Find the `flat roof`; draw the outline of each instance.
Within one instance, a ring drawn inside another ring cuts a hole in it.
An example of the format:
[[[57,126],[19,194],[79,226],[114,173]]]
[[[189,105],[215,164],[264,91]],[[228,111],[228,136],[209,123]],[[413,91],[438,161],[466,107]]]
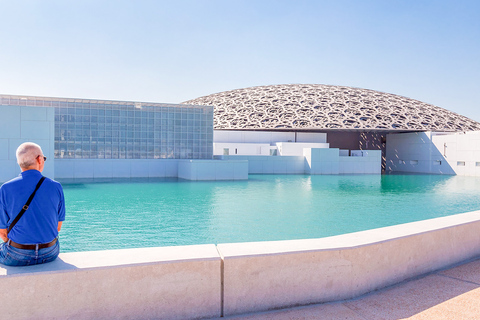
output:
[[[0,105],[12,105],[11,100],[19,100],[13,105],[41,107],[73,107],[70,103],[99,104],[118,105],[132,107],[140,109],[144,107],[176,107],[200,109],[211,108],[212,110],[214,106],[202,105],[174,104],[170,103],[160,103],[150,102],[132,101],[110,100],[93,99],[73,98],[47,97],[16,95],[10,95],[0,94]]]

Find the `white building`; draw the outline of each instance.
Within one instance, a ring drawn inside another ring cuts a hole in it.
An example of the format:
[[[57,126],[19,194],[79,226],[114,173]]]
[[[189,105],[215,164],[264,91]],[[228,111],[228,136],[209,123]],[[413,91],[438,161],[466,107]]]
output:
[[[420,132],[404,134],[391,134],[387,135],[387,170],[395,172],[407,172],[441,174],[451,174],[469,176],[480,176],[480,131],[472,132],[450,133],[428,132]]]
[[[385,171],[478,175],[480,166],[480,134],[471,132],[480,129],[480,123],[437,107],[412,99],[365,89],[320,85],[281,85],[240,89],[211,95],[176,105],[155,103],[0,95],[0,182],[8,181],[19,173],[14,151],[22,142],[31,141],[41,145],[48,159],[44,174],[59,179],[159,178],[172,177],[194,180],[248,179],[248,174],[378,174]]]
[[[250,173],[378,173],[377,154],[381,151],[381,170],[387,172],[421,172],[425,173],[478,175],[480,156],[478,140],[480,123],[449,111],[417,100],[377,91],[349,87],[309,84],[293,84],[254,87],[222,92],[198,98],[183,103],[214,106],[214,155],[224,159],[248,159]],[[281,155],[279,159],[268,156]],[[356,154],[366,157],[353,158]]]

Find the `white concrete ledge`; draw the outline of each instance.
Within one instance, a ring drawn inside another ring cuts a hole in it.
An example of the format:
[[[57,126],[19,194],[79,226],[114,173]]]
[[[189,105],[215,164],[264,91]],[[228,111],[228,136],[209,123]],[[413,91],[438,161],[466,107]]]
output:
[[[249,243],[219,244],[218,249],[224,260],[224,315],[231,315],[347,299],[426,273],[443,268],[476,256],[480,255],[480,211],[343,235],[320,239]]]
[[[132,249],[61,254],[57,260],[47,264],[28,267],[4,267],[0,269],[0,281],[2,306],[9,306],[2,309],[2,318],[9,319],[189,319],[219,317],[221,308],[220,275],[221,260],[214,245]]]
[[[53,263],[28,267],[0,267],[0,299],[7,308],[2,309],[2,317],[16,319],[190,319],[217,317],[347,299],[426,273],[443,268],[480,255],[480,211],[326,238],[317,239],[246,243],[131,249],[72,253],[64,253]]]

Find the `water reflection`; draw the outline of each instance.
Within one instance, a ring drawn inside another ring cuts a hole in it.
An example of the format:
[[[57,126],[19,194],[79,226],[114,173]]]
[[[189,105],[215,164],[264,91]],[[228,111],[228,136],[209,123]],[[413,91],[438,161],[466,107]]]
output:
[[[427,192],[436,188],[450,181],[455,181],[457,177],[449,175],[381,175],[381,191],[384,193],[420,193]]]
[[[149,181],[105,183],[64,184],[67,207],[67,220],[61,233],[62,251],[94,250],[116,248],[275,240],[324,237],[480,209],[480,179],[471,177],[420,175],[257,175],[253,175],[246,181],[191,182],[187,181]]]

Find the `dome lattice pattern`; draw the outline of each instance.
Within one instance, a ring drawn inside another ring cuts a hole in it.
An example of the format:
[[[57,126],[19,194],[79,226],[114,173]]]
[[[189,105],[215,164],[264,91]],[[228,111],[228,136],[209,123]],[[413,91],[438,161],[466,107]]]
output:
[[[460,115],[430,104],[400,96],[371,90],[340,86],[309,84],[291,84],[253,87],[217,93],[184,102],[184,104],[207,105],[214,105],[214,129],[269,129],[287,129],[315,130],[322,129],[350,129],[395,130],[448,131],[469,131],[480,130],[480,123]]]

